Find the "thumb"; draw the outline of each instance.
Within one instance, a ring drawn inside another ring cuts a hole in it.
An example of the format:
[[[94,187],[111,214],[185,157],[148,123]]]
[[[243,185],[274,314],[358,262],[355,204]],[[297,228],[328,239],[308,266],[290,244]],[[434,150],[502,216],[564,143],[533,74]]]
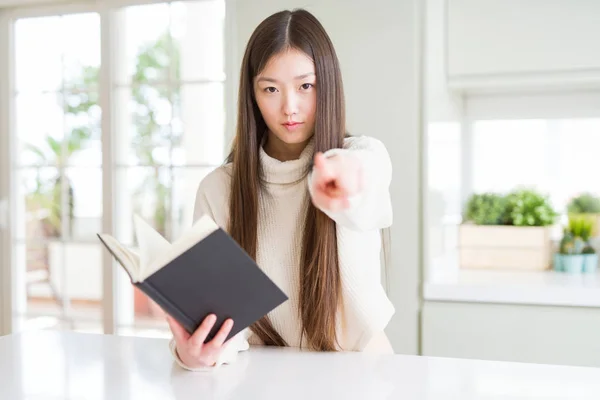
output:
[[[175,320],[171,316],[167,315],[166,318],[170,328],[177,343],[183,343],[187,341],[191,335]]]

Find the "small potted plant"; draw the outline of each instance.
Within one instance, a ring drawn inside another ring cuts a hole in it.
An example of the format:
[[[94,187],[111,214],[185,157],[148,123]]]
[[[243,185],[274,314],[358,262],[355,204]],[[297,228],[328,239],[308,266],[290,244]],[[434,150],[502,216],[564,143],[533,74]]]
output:
[[[558,215],[551,205],[547,196],[532,189],[519,188],[506,195],[495,193],[484,193],[472,195],[466,205],[463,221],[459,228],[459,256],[461,268],[542,270],[549,269],[552,263],[552,227]]]
[[[584,254],[583,266],[582,271],[585,273],[593,273],[597,271],[598,267],[598,255],[595,249],[587,242],[586,245],[582,251],[583,256]]]
[[[568,225],[564,230],[563,236],[560,242],[559,254],[555,258],[555,270],[571,273],[594,272],[597,270],[598,260],[598,256],[595,250],[591,245],[589,241],[595,224],[595,219],[581,215],[570,215]]]
[[[570,200],[567,206],[567,212],[569,216],[573,216],[586,215],[595,219],[594,228],[591,235],[596,237],[599,233],[598,228],[600,225],[600,197],[588,192],[584,192],[570,199]]]

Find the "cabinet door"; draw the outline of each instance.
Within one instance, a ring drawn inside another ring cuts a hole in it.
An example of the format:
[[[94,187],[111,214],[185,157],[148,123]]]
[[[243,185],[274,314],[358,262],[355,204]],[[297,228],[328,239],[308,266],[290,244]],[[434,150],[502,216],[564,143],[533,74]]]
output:
[[[469,77],[529,76],[542,77],[549,74],[589,74],[594,71],[600,74],[600,43],[597,39],[600,35],[600,2],[591,0],[447,0],[447,37],[448,73],[450,80]]]
[[[426,302],[423,309],[422,328],[422,355],[432,356],[567,365],[600,367],[600,341],[598,337],[600,330],[600,309],[590,308],[530,306],[470,303]]]

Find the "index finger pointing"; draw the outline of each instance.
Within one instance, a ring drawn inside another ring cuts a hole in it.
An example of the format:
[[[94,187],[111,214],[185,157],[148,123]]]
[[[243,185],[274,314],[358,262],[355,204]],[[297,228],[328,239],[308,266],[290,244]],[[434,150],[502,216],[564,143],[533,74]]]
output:
[[[330,179],[333,177],[333,173],[328,163],[327,157],[321,152],[315,153],[314,162],[314,167],[318,172],[320,177],[324,179]]]

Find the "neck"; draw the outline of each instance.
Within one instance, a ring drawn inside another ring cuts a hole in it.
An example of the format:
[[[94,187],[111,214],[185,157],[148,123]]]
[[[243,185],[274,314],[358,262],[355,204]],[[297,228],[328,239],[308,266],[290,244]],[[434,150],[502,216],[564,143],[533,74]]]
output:
[[[268,133],[266,142],[264,148],[265,153],[276,160],[284,162],[284,161],[297,160],[310,140],[310,138],[303,142],[290,144],[282,141],[269,131]]]

